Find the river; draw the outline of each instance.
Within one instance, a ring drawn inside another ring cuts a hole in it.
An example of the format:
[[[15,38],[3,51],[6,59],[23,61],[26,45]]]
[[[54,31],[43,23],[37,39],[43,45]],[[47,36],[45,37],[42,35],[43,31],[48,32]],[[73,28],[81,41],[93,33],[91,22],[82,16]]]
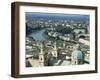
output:
[[[45,40],[45,36],[44,38],[43,34],[46,29],[41,29],[41,30],[34,32],[32,32],[29,36],[36,40],[42,41]]]

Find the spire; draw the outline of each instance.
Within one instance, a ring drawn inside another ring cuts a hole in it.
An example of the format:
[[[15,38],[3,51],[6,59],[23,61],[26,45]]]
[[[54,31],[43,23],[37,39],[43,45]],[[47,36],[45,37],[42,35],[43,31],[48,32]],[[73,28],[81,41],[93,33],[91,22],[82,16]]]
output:
[[[57,50],[57,46],[55,41],[54,45],[54,49]]]
[[[65,41],[64,39],[63,47],[65,48],[66,46]]]
[[[45,65],[44,62],[45,61],[44,56],[43,48],[43,44],[41,42],[40,49],[39,60],[39,64],[40,66],[44,66]]]
[[[41,42],[40,53],[41,54],[43,54],[43,44]]]
[[[80,44],[76,44],[74,47],[75,50],[80,50]]]
[[[58,57],[57,46],[55,41],[54,46],[54,48],[52,52],[53,56],[53,57],[57,58]]]

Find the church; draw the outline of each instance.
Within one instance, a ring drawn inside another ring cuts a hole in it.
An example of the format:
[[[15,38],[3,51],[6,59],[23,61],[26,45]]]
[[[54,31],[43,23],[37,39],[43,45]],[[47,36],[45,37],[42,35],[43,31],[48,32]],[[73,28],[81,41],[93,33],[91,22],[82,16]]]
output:
[[[84,60],[84,54],[82,53],[83,52],[78,49],[80,48],[78,43],[76,46],[75,44],[73,52],[71,53],[71,57],[67,58],[69,59],[65,58],[64,57],[63,55],[60,59],[59,56],[58,52],[59,54],[58,49],[55,41],[53,49],[50,53],[49,51],[48,54],[45,54],[45,51],[43,49],[43,44],[41,44],[41,49],[39,55],[39,65],[42,66],[55,66],[62,65],[66,65],[73,64],[71,65],[75,64],[73,65],[83,64]],[[65,44],[63,44],[64,46],[65,48]],[[67,57],[69,56],[64,55]]]
[[[41,44],[41,47],[39,55],[39,63],[40,65],[38,66],[48,66],[49,64],[48,60],[49,62],[51,58],[53,58],[57,59],[58,55],[56,43],[55,42],[54,47],[52,51],[53,52],[48,52],[48,54],[46,54],[43,48],[43,44]]]

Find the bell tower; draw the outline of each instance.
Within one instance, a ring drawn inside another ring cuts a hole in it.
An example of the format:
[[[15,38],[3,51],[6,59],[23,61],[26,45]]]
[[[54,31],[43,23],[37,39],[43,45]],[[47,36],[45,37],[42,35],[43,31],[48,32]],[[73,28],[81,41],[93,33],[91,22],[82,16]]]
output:
[[[58,51],[57,46],[55,41],[54,45],[53,52],[52,50],[53,57],[57,58],[58,56],[58,54],[57,49]]]
[[[65,39],[63,43],[63,48],[67,47],[66,46]]]
[[[41,47],[39,55],[39,62],[40,66],[44,66],[44,53],[43,48],[43,44],[41,42]]]

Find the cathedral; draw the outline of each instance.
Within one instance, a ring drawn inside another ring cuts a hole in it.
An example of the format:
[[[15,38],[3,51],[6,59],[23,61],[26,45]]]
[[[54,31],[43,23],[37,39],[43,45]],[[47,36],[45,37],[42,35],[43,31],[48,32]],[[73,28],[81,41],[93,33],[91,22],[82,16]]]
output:
[[[80,49],[80,45],[78,43],[75,47],[74,45],[74,49],[71,55],[71,60],[72,64],[76,65],[75,64],[77,65],[78,64],[83,64],[84,60],[84,55]]]
[[[51,53],[48,52],[47,56],[43,48],[43,44],[41,44],[41,47],[39,55],[39,66],[48,66],[48,60],[52,57],[56,58],[57,60],[58,54],[57,50],[56,41],[53,48],[53,49]]]
[[[43,44],[41,44],[41,46],[39,56],[39,66],[49,66],[48,62],[49,64],[51,62],[51,64],[54,64],[54,62],[52,61],[56,60],[57,60],[57,64],[60,64],[58,62],[59,58],[58,60],[59,53],[58,55],[58,49],[56,43],[55,41],[54,46],[51,52],[49,52],[46,54],[43,47]],[[72,53],[71,54],[70,60],[71,58],[70,63],[75,65],[76,63],[76,65],[79,64],[83,64],[84,57],[82,52],[81,52],[79,48],[80,48],[79,45],[78,43],[75,47],[74,45],[74,49]],[[67,45],[63,44],[63,48],[64,47]],[[51,58],[53,60],[50,61]],[[63,60],[65,61],[68,59]],[[63,57],[62,56],[62,58],[63,58]],[[53,59],[54,57],[54,60]]]

